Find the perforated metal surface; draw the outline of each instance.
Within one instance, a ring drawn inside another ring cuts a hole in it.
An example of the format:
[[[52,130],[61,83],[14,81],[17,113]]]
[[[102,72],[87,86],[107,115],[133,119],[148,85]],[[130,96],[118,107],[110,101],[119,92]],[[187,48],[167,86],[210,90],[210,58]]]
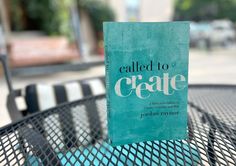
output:
[[[33,115],[19,122],[7,126],[0,129],[0,165],[67,165],[65,166],[74,165],[205,165],[236,165],[236,87],[230,86],[194,86],[189,89],[189,103],[188,107],[189,119],[189,132],[190,140],[166,141],[154,141],[116,147],[114,148],[107,143],[106,112],[106,106],[104,96],[95,97],[67,104]],[[94,113],[97,109],[98,114]]]

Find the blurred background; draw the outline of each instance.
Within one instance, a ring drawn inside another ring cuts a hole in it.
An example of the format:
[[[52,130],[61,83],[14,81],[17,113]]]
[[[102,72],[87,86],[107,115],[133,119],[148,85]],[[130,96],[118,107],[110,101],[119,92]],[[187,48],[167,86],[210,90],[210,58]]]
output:
[[[14,89],[23,89],[26,85],[34,83],[41,83],[52,84],[66,81],[82,79],[95,76],[102,76],[105,72],[103,62],[104,57],[102,23],[105,21],[134,21],[149,22],[172,21],[178,21],[182,20],[191,22],[190,41],[190,45],[189,84],[236,84],[236,0],[167,0],[163,1],[151,0],[39,0],[0,0],[0,52],[7,55],[7,61],[9,64]],[[11,122],[6,106],[6,99],[9,92],[8,91],[2,66],[0,66],[0,127]],[[94,67],[85,67],[88,62],[95,63]],[[20,103],[24,106],[24,101]]]

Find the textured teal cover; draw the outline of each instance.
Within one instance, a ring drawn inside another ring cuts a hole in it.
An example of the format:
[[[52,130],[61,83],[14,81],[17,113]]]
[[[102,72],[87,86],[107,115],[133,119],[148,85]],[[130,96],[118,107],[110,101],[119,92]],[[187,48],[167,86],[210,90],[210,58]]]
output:
[[[188,81],[188,62],[189,40],[189,22],[174,22],[152,23],[129,23],[105,22],[103,26],[104,35],[105,55],[106,73],[107,95],[108,136],[113,146],[133,143],[145,141],[160,140],[175,140],[187,138],[187,103]]]

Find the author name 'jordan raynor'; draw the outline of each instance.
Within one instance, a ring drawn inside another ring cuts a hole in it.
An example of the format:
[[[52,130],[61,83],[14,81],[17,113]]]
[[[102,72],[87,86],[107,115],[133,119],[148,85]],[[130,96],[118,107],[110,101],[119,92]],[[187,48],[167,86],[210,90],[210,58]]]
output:
[[[178,74],[171,76],[168,74],[169,65],[158,62],[155,67],[152,60],[149,64],[141,64],[137,61],[132,63],[130,66],[122,66],[119,68],[119,72],[122,73],[126,73],[145,72],[157,70],[157,71],[162,70],[166,72],[161,75],[162,76],[154,75],[145,80],[142,75],[133,75],[129,77],[123,77],[119,79],[116,83],[114,88],[117,95],[118,96],[123,97],[127,97],[131,95],[133,93],[135,93],[137,97],[141,99],[145,99],[150,97],[151,93],[161,92],[165,95],[173,95],[176,89],[178,91],[183,89],[186,87],[187,81],[183,74]],[[121,88],[121,86],[125,87],[126,88]]]

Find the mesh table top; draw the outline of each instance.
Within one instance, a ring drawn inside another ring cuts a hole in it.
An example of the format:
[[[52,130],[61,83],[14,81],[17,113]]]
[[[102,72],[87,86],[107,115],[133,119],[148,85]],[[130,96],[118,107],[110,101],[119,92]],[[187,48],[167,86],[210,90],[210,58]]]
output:
[[[104,95],[93,97],[70,103],[64,104],[52,109],[31,115],[18,122],[11,124],[0,129],[0,165],[64,165],[68,166],[73,165],[205,165],[236,165],[236,86],[196,86],[189,87],[188,111],[189,119],[188,128],[189,140],[167,141],[151,141],[122,146],[112,147],[107,143],[106,110],[106,100]]]

